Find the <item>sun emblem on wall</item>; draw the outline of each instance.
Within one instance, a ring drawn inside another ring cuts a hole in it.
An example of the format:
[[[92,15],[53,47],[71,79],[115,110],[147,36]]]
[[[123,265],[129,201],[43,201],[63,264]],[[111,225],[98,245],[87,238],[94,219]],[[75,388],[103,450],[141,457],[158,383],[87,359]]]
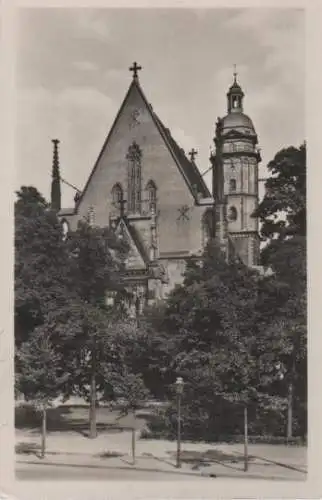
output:
[[[177,221],[188,221],[189,219],[189,210],[190,210],[188,205],[184,205],[178,209],[179,215],[177,218]]]

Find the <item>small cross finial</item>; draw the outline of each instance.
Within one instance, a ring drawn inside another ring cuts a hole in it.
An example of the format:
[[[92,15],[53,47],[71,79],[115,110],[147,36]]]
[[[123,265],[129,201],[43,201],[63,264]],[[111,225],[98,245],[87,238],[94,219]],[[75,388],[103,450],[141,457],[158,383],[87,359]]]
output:
[[[195,157],[198,153],[198,151],[193,148],[189,151],[189,154],[191,161],[194,161]]]
[[[133,78],[137,78],[138,76],[138,71],[143,69],[142,68],[142,67],[137,64],[137,62],[134,62],[132,66],[128,69],[133,72]]]
[[[238,82],[237,81],[237,73],[236,64],[232,65],[234,66],[234,70],[233,74],[234,78],[234,83]]]

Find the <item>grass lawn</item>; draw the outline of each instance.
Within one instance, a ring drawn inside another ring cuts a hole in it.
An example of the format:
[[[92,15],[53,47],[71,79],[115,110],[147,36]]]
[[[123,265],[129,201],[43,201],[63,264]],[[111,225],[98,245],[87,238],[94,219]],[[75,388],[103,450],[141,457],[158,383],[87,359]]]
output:
[[[116,408],[112,408],[108,406],[99,406],[96,414],[98,431],[113,431],[129,430],[135,427],[136,430],[141,430],[146,426],[146,422],[153,417],[153,409],[149,408],[142,408],[136,412],[135,419],[132,414],[124,414],[121,407]],[[49,409],[47,413],[47,428],[48,432],[65,432],[72,431],[86,434],[89,426],[89,407],[86,405],[68,406],[70,405],[62,405]],[[35,429],[40,427],[41,423],[41,417],[28,405],[18,405],[15,410],[15,427],[20,430]]]

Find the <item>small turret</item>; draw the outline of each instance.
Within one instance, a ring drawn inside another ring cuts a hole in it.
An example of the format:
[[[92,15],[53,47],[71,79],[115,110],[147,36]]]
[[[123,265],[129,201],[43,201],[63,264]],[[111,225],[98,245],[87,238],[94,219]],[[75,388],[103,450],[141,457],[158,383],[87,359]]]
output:
[[[234,80],[227,94],[227,107],[228,113],[241,112],[243,112],[243,101],[244,95],[243,91],[241,87],[237,81],[237,77],[236,66],[235,67],[234,76]]]
[[[60,141],[57,139],[53,139],[52,141],[54,149],[53,150],[52,178],[51,189],[51,208],[58,212],[61,208],[61,191],[60,180],[59,157],[58,146]]]

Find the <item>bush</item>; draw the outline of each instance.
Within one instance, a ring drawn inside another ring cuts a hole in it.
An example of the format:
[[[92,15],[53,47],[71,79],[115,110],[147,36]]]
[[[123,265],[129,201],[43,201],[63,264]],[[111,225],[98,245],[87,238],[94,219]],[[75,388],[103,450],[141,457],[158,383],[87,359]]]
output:
[[[30,429],[40,428],[42,424],[42,412],[31,402],[27,402],[19,405],[15,407],[15,427],[19,429],[29,428]],[[47,430],[60,430],[66,426],[66,415],[71,412],[71,408],[67,406],[61,406],[57,407],[51,407],[47,409]]]
[[[36,409],[33,404],[29,403],[23,403],[15,407],[15,428],[33,428],[41,426],[41,417],[39,413]]]
[[[145,428],[141,432],[140,439],[166,439],[171,440],[175,439],[176,435],[176,423],[172,421],[168,414],[168,410],[158,409],[155,414],[151,415],[147,423]]]
[[[15,446],[15,450],[16,454],[27,455],[34,455],[38,453],[40,449],[40,447],[38,444],[34,443],[20,442]]]
[[[193,441],[216,442],[244,442],[244,424],[243,407],[222,401],[214,405],[207,410],[193,403],[187,403],[182,406],[181,421],[181,431],[182,439]],[[254,406],[249,408],[248,414],[249,422],[248,430],[250,443],[284,444],[286,440],[286,428],[285,413],[277,410],[265,410]],[[141,434],[141,439],[162,439],[175,440],[177,436],[177,412],[174,404],[165,409],[161,409],[154,414]],[[301,435],[297,435],[292,439],[287,444],[304,445],[306,440]],[[296,424],[293,429],[297,429]]]

